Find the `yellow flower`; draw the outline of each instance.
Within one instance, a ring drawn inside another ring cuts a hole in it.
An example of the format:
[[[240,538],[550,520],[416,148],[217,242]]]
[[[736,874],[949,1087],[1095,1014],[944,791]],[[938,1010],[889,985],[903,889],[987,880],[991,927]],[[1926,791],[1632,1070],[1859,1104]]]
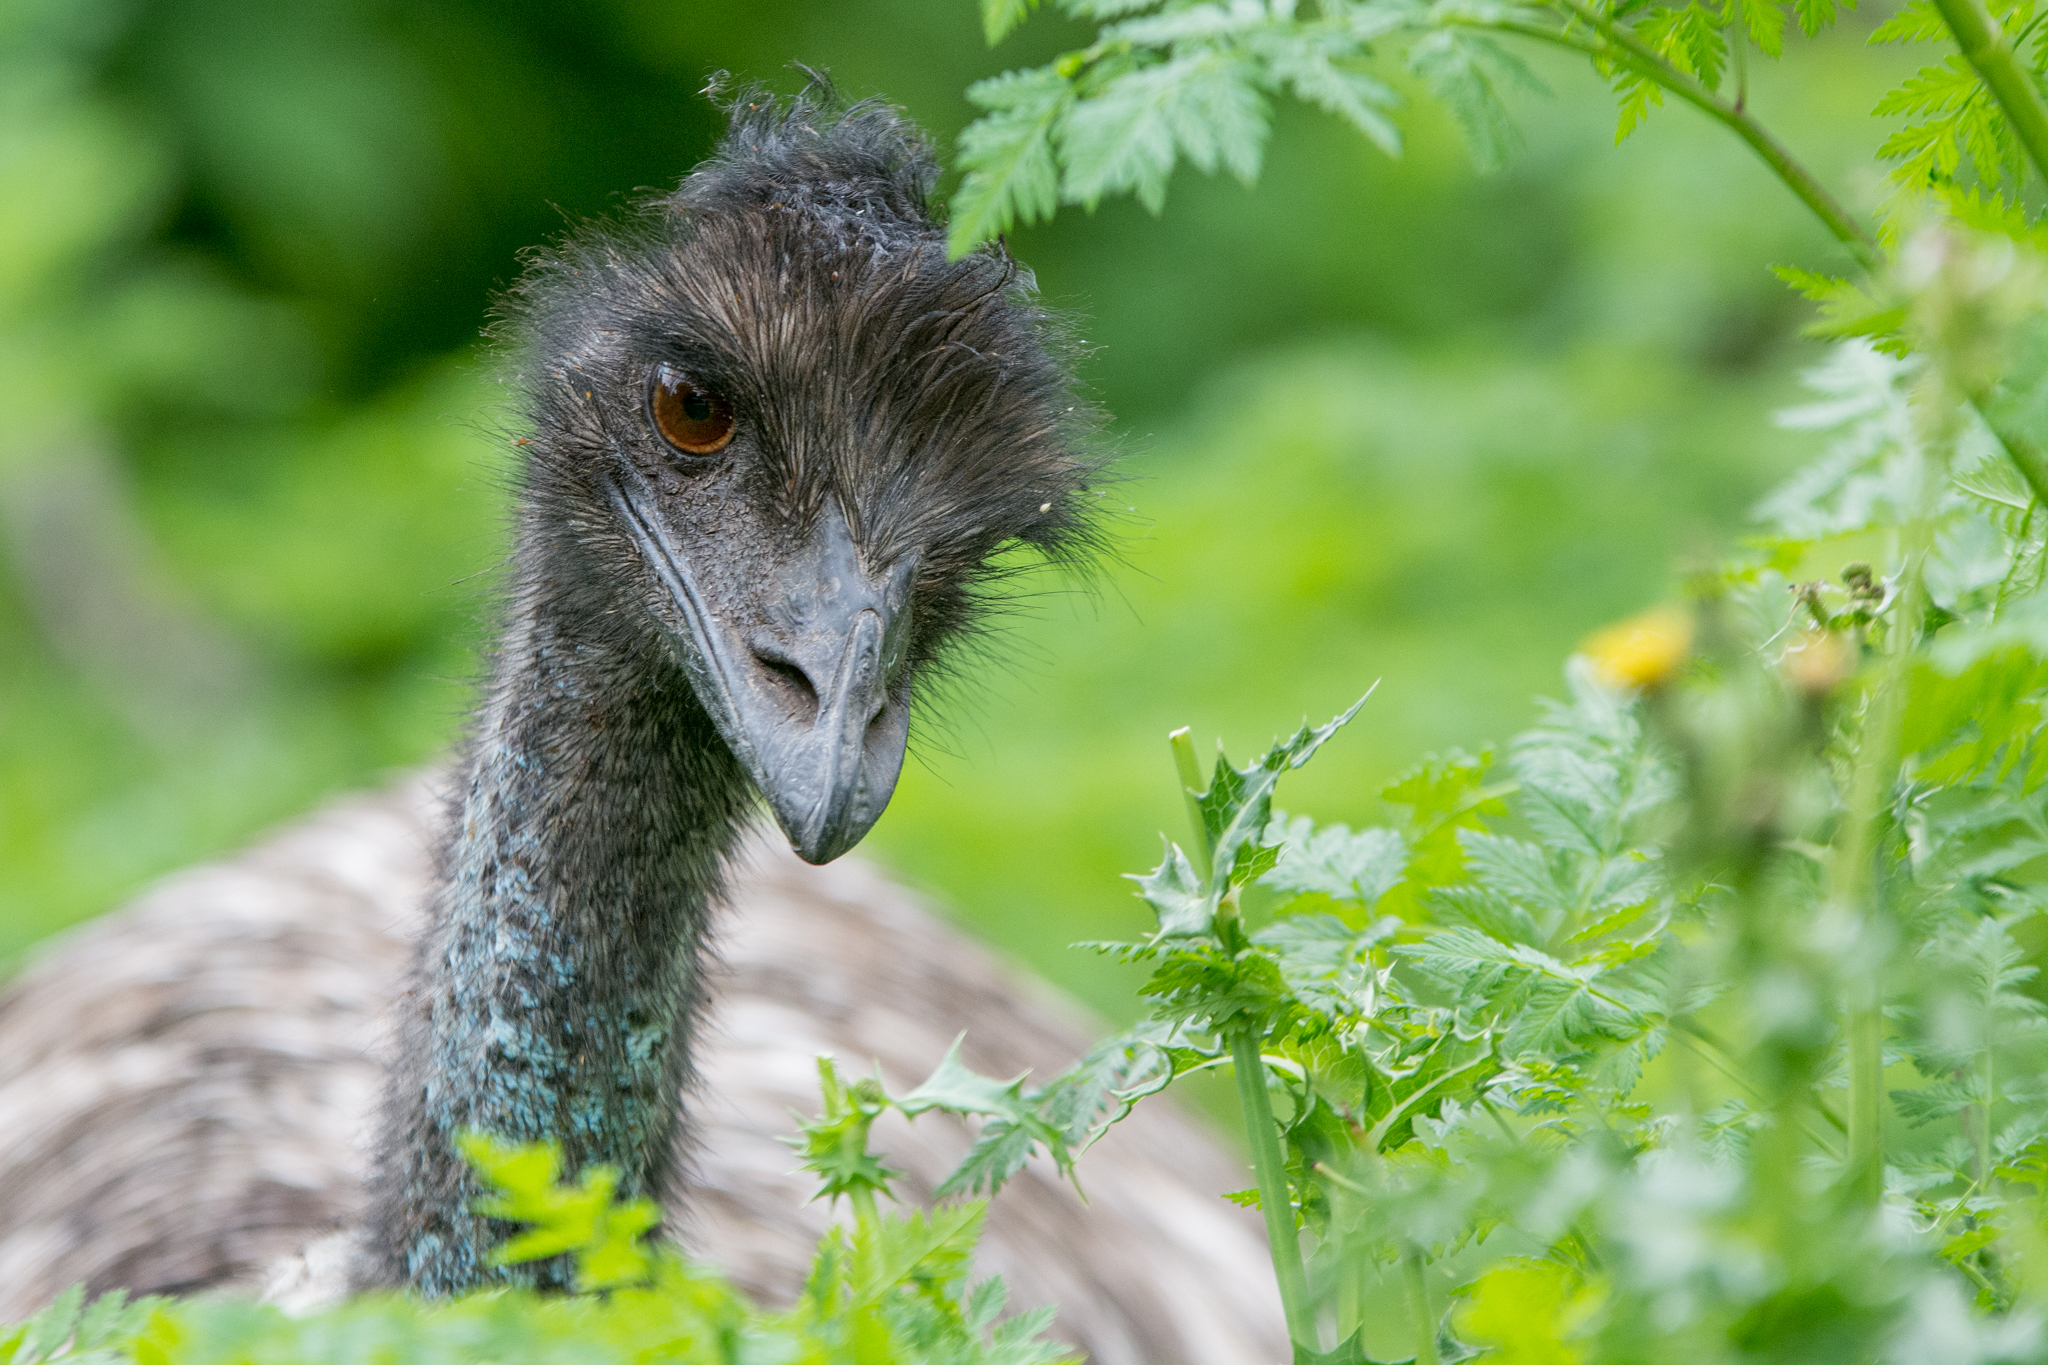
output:
[[[1641,689],[1655,688],[1673,677],[1689,655],[1694,625],[1690,613],[1681,608],[1664,604],[1597,631],[1585,641],[1580,650],[1593,663],[1602,679],[1613,686]]]

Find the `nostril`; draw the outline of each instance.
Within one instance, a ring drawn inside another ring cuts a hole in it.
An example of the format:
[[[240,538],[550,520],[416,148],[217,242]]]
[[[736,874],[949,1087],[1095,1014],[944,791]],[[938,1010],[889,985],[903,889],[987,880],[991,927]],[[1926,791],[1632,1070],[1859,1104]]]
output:
[[[808,674],[792,659],[774,647],[754,644],[753,652],[764,673],[790,706],[795,719],[803,723],[814,723],[820,709],[818,693]]]

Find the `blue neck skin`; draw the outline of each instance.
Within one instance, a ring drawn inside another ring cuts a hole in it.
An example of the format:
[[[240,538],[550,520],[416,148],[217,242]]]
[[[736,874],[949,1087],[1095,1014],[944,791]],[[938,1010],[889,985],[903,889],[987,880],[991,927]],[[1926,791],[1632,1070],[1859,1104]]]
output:
[[[562,1285],[570,1269],[559,1260],[521,1267],[489,1267],[489,1251],[513,1229],[470,1211],[481,1191],[452,1146],[458,1133],[476,1129],[514,1142],[557,1141],[569,1173],[601,1161],[619,1169],[621,1194],[662,1196],[679,1134],[699,992],[699,959],[724,862],[751,807],[751,786],[677,670],[603,612],[531,590],[520,594],[450,812],[452,824],[403,1012],[370,1191],[368,1259],[358,1287],[401,1285],[441,1295],[500,1280]]]

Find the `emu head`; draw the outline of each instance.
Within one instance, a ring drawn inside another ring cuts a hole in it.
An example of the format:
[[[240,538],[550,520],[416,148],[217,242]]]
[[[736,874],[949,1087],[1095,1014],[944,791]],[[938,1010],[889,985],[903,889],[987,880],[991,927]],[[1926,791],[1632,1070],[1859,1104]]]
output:
[[[1075,401],[1053,321],[1032,303],[1032,281],[998,248],[951,261],[927,202],[938,171],[923,137],[893,110],[869,103],[836,112],[806,97],[785,106],[755,94],[734,101],[732,128],[719,152],[632,224],[588,229],[539,262],[516,296],[530,446],[525,479],[529,520],[590,566],[596,594],[588,607],[674,663],[804,859],[824,863],[859,841],[890,799],[904,756],[914,694],[971,626],[1002,576],[999,553],[1017,543],[1065,559],[1090,537],[1083,505],[1089,413]]]

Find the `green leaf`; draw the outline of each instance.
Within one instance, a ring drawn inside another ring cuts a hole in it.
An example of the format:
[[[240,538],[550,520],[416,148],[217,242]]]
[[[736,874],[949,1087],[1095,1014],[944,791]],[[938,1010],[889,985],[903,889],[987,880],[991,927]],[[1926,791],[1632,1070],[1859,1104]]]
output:
[[[1765,55],[1774,58],[1782,56],[1785,11],[1776,0],[1727,0],[1728,13],[1722,22],[1742,28]],[[1810,37],[1816,30],[1808,27],[1807,32]]]
[[[1795,266],[1772,267],[1777,277],[1820,305],[1821,319],[1805,329],[1805,335],[1830,338],[1865,337],[1882,338],[1894,336],[1907,320],[1905,304],[1846,279],[1821,275]]]
[[[1155,912],[1159,926],[1154,939],[1185,938],[1212,934],[1220,890],[1203,880],[1185,853],[1177,844],[1167,841],[1163,861],[1147,875],[1126,874],[1126,879],[1138,883],[1140,895]]]
[[[486,1134],[470,1132],[458,1137],[458,1148],[482,1180],[498,1192],[473,1206],[483,1216],[530,1224],[530,1229],[503,1242],[490,1255],[491,1265],[513,1265],[569,1253],[576,1257],[578,1289],[588,1291],[638,1282],[647,1277],[653,1263],[639,1239],[660,1223],[660,1209],[648,1199],[617,1200],[618,1170],[605,1164],[585,1168],[574,1186],[560,1183],[561,1156],[558,1144],[506,1144]]]
[[[988,112],[961,132],[957,161],[965,174],[950,206],[948,249],[955,258],[1015,225],[1049,220],[1059,204],[1059,172],[1054,152],[1056,131],[1075,103],[1074,87],[1052,67],[1009,73],[977,83],[967,91],[971,101]]]
[[[1794,5],[1803,33],[1812,38],[1825,28],[1832,26],[1837,18],[1836,0],[1794,0]],[[1851,10],[1855,9],[1855,0],[1844,0],[1843,8]]]
[[[1282,980],[1297,1002],[1316,1011],[1326,1020],[1343,1019],[1357,1013],[1356,995],[1365,988],[1368,968],[1363,955],[1389,938],[1401,922],[1388,917],[1362,931],[1329,914],[1287,914],[1251,935],[1252,942],[1273,952]]]
[[[1511,898],[1485,886],[1459,885],[1439,888],[1431,893],[1428,903],[1439,922],[1467,925],[1495,939],[1540,948],[1548,936],[1528,910]]]
[[[1921,1088],[1909,1090],[1897,1089],[1890,1091],[1890,1097],[1899,1113],[1911,1126],[1918,1127],[1939,1119],[1953,1116],[1965,1109],[1984,1103],[1987,1098],[1980,1077],[1972,1076],[1959,1080],[1941,1081]]]
[[[1392,894],[1397,900],[1415,891],[1454,882],[1464,875],[1464,857],[1458,831],[1483,829],[1486,820],[1505,816],[1509,810],[1500,797],[1513,789],[1513,784],[1489,788],[1486,779],[1494,758],[1491,749],[1475,755],[1452,749],[1445,756],[1430,756],[1385,787],[1380,794],[1388,804],[1410,808],[1411,855],[1406,872],[1408,885]]]
[[[852,1305],[856,1307],[877,1303],[887,1294],[903,1286],[926,1294],[938,1291],[966,1277],[986,1212],[986,1205],[976,1200],[952,1206],[898,1216],[886,1215],[860,1227],[855,1235],[851,1273]]]
[[[1115,18],[1156,8],[1162,0],[1056,0],[1062,12],[1076,18]]]
[[[1460,1291],[1461,1303],[1453,1316],[1460,1339],[1490,1348],[1486,1358],[1501,1365],[1562,1365],[1582,1358],[1575,1328],[1588,1316],[1582,1301],[1595,1297],[1571,1268],[1553,1261],[1514,1258],[1503,1262]]]
[[[962,1194],[994,1194],[1025,1165],[1034,1149],[1033,1134],[1022,1125],[993,1121],[985,1126],[958,1165],[934,1191],[934,1197],[943,1199]]]
[[[1285,894],[1322,894],[1341,901],[1354,901],[1370,907],[1405,878],[1410,852],[1406,838],[1397,831],[1378,827],[1354,832],[1342,824],[1317,829],[1306,816],[1288,822],[1277,816],[1263,837],[1269,846],[1278,845],[1278,858],[1273,868],[1258,879],[1260,884]]]
[[[1911,0],[1872,31],[1868,41],[1872,44],[1924,41],[1946,41],[1949,37],[1948,28],[1932,0]]]
[[[1061,147],[1066,169],[1061,191],[1063,200],[1093,208],[1106,195],[1130,191],[1153,214],[1163,209],[1166,185],[1178,155],[1208,173],[1221,165],[1248,183],[1257,176],[1270,115],[1249,61],[1218,51],[1204,51],[1125,71],[1073,107],[1062,127]]]
[[[1899,114],[1952,113],[1968,104],[1982,88],[1980,77],[1961,56],[1951,56],[1936,66],[1924,67],[1881,98],[1871,113],[1880,117]]]
[[[1361,699],[1325,725],[1313,728],[1304,724],[1290,739],[1278,742],[1244,769],[1234,768],[1220,753],[1209,785],[1198,801],[1204,827],[1210,839],[1215,870],[1208,888],[1210,911],[1227,886],[1228,875],[1242,849],[1256,843],[1271,823],[1271,794],[1281,775],[1308,762],[1318,749],[1355,716],[1371,694],[1370,689]]]
[[[1444,103],[1453,116],[1475,163],[1482,171],[1502,167],[1518,145],[1519,135],[1498,89],[1498,80],[1505,75],[1532,86],[1537,84],[1524,65],[1487,36],[1453,27],[1428,33],[1409,48],[1407,59],[1410,70],[1423,79],[1432,94]]]
[[[10,1365],[35,1365],[58,1351],[76,1333],[84,1303],[85,1285],[76,1283],[63,1290],[58,1297],[24,1324],[13,1349]]]
[[[1618,101],[1618,115],[1615,142],[1618,146],[1647,120],[1650,110],[1663,104],[1661,88],[1632,70],[1624,69],[1614,77],[1614,87]]]
[[[890,1183],[902,1173],[886,1167],[867,1149],[870,1127],[889,1104],[879,1080],[864,1078],[849,1085],[840,1078],[835,1061],[827,1055],[816,1059],[823,1107],[818,1119],[799,1122],[799,1136],[782,1139],[803,1157],[802,1168],[819,1177],[820,1187],[814,1198],[831,1200],[864,1192],[893,1197]]]
[[[982,0],[981,9],[986,40],[992,48],[1026,20],[1039,0]]]
[[[1499,1046],[1504,1056],[1519,1057],[1532,1053],[1551,1056],[1576,1052],[1595,1039],[1625,1040],[1646,1026],[1647,1019],[1597,992],[1590,981],[1547,976],[1532,983],[1526,1000],[1515,1014]]]
[[[1698,2],[1694,0],[1687,4],[1656,9],[1650,17],[1635,24],[1635,32],[1641,39],[1680,71],[1695,77],[1709,89],[1717,89],[1728,57],[1721,16]]]
[[[2006,187],[2015,194],[2023,183],[2025,157],[2010,123],[1969,62],[1959,55],[1951,55],[1939,65],[1925,67],[1881,99],[1873,112],[1879,116],[1928,115],[1927,121],[1896,131],[1879,149],[1879,159],[1893,162],[1892,180],[1907,187],[1943,186],[1954,180],[1963,158],[1967,157],[1989,191]]]
[[[1027,1109],[1021,1088],[1029,1070],[1007,1082],[997,1081],[974,1072],[959,1061],[959,1053],[965,1037],[964,1033],[957,1037],[929,1078],[915,1089],[895,1101],[895,1107],[911,1118],[934,1108],[954,1113],[1016,1117]]]
[[[1403,148],[1400,131],[1382,111],[1399,106],[1399,97],[1390,87],[1362,72],[1343,65],[1313,44],[1298,42],[1288,44],[1267,55],[1266,68],[1270,80],[1284,84],[1295,96],[1351,123],[1354,127],[1389,156],[1398,156]]]
[[[1213,40],[1229,37],[1243,37],[1258,30],[1277,35],[1288,31],[1275,28],[1272,16],[1259,7],[1229,6],[1213,3],[1182,4],[1168,7],[1162,14],[1105,27],[1099,36],[1099,44],[1127,43],[1135,47],[1170,49],[1190,53],[1213,46]]]

